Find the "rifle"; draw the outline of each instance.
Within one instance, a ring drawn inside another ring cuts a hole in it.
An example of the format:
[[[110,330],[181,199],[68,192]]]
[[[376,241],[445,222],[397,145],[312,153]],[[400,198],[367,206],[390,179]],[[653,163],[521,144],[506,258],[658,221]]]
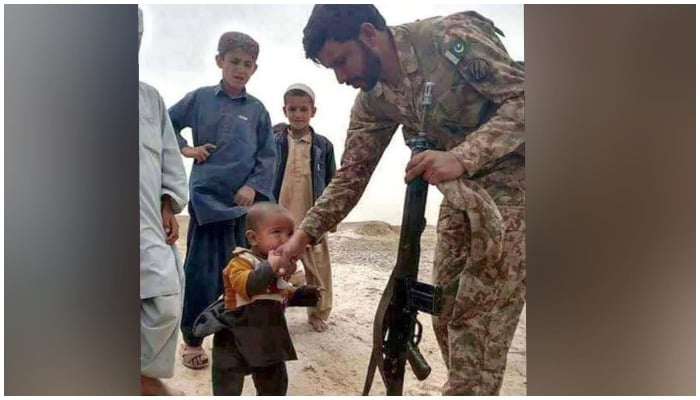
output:
[[[378,368],[388,395],[402,395],[406,360],[410,364],[417,378],[422,381],[429,376],[431,369],[418,348],[422,335],[422,326],[417,319],[417,312],[421,311],[436,315],[440,312],[442,296],[441,288],[417,281],[418,270],[420,258],[420,238],[426,224],[424,216],[428,189],[428,183],[420,176],[407,184],[397,261],[381,299],[374,319],[373,346],[363,391],[363,395],[369,395],[376,369]],[[417,137],[407,141],[413,155],[435,147],[427,136],[427,115],[432,105],[432,82],[426,82],[423,101],[424,112],[422,118],[422,128]]]

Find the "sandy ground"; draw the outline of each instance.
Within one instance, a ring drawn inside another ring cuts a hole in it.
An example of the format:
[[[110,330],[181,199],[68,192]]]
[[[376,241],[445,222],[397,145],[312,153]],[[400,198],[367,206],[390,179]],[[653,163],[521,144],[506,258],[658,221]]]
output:
[[[306,310],[302,308],[288,308],[287,320],[299,360],[287,363],[290,382],[288,395],[361,395],[371,348],[372,324],[377,305],[395,261],[399,235],[399,229],[382,222],[342,223],[337,232],[329,235],[333,274],[334,306],[327,331],[319,333],[312,330],[306,319]],[[432,373],[425,381],[418,381],[407,366],[404,395],[439,395],[447,373],[433,332],[429,315],[420,314],[419,319],[425,328],[420,350],[432,368]],[[523,311],[510,351],[501,395],[526,395],[526,312]],[[211,395],[210,369],[190,370],[181,364],[178,348],[174,377],[167,382],[189,395]],[[436,230],[429,225],[423,235],[420,280],[430,283]],[[178,245],[184,260],[187,217],[181,215],[181,235]],[[377,373],[370,395],[385,395],[381,379]],[[245,382],[243,395],[256,395],[252,380],[248,377]],[[204,343],[205,350],[211,355],[212,338],[208,337]]]

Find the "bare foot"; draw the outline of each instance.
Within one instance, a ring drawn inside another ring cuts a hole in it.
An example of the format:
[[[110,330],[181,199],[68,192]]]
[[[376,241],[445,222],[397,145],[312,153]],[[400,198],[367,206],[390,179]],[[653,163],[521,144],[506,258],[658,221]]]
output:
[[[207,354],[201,346],[190,346],[185,343],[183,343],[181,347],[182,359],[183,365],[191,369],[199,369],[206,368],[209,364],[209,360]]]
[[[328,326],[326,322],[316,317],[309,317],[308,321],[312,326],[315,331],[320,332],[326,331],[328,328]]]
[[[141,395],[150,396],[184,396],[184,392],[180,390],[175,389],[163,383],[162,380],[141,375]]]

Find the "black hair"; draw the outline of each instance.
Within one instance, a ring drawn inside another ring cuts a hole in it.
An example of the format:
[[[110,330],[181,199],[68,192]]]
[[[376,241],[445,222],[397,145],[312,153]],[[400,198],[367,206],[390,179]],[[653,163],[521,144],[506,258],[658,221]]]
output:
[[[345,41],[358,39],[361,25],[366,22],[371,23],[378,31],[385,31],[387,27],[384,18],[374,6],[369,4],[356,4],[352,5],[334,4],[319,4],[314,6],[306,26],[303,31],[303,45],[306,57],[319,64],[318,54],[327,40]]]

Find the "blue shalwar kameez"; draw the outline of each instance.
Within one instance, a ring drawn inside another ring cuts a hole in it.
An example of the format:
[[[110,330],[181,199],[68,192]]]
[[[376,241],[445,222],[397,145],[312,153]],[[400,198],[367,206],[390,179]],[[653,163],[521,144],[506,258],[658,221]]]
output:
[[[245,216],[248,208],[236,205],[233,199],[236,192],[245,184],[256,191],[255,201],[274,200],[272,193],[275,170],[276,154],[269,114],[262,103],[244,90],[237,96],[228,96],[220,83],[214,86],[200,88],[189,93],[180,101],[168,110],[181,148],[190,146],[180,133],[181,129],[192,128],[193,146],[199,146],[210,143],[216,146],[204,163],[193,163],[189,184],[190,190],[188,239],[186,259],[184,268],[187,281],[181,326],[184,341],[191,346],[200,346],[203,340],[192,335],[192,327],[196,318],[205,308],[222,294],[222,271],[227,264],[233,249],[238,246],[247,247],[245,236]]]

